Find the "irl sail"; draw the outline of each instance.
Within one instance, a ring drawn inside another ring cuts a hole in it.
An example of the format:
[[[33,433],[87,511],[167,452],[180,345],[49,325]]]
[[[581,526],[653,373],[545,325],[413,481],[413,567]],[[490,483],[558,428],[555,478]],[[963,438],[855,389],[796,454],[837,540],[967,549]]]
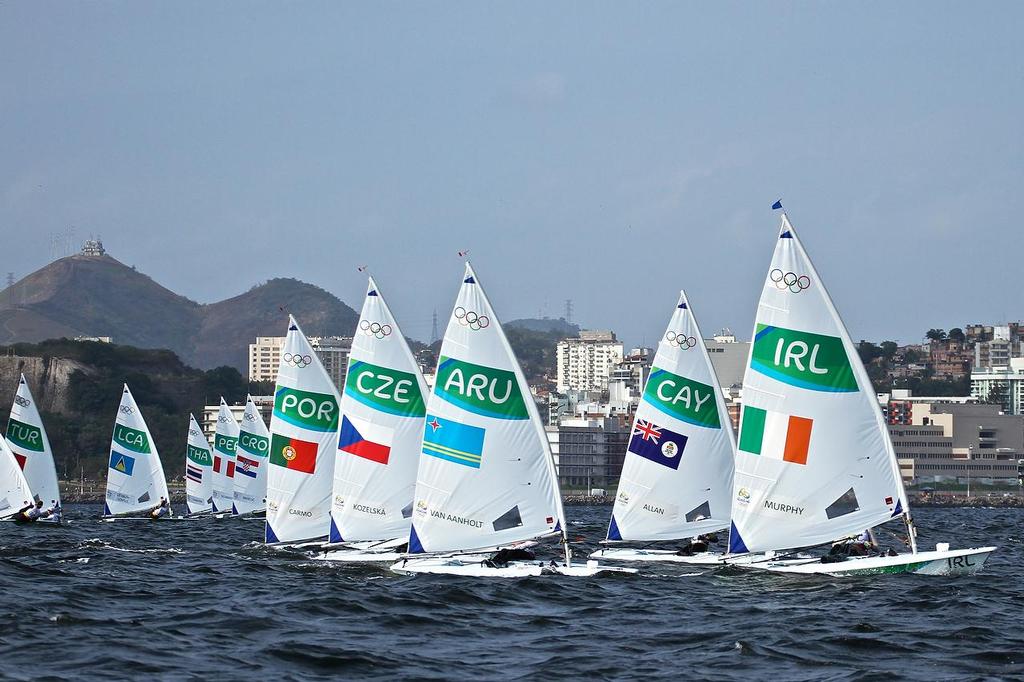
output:
[[[634,420],[608,532],[608,540],[672,540],[729,527],[735,448],[733,432],[717,377],[684,292],[681,292],[667,329],[660,342]]]
[[[186,501],[189,515],[212,511],[214,475],[213,470],[214,460],[209,443],[194,415],[190,415],[190,420],[186,448],[185,476],[186,490]]]
[[[234,480],[236,465],[236,450],[239,433],[239,426],[225,400],[221,397],[215,429],[215,436],[213,452],[213,513],[231,512],[234,499]]]
[[[426,385],[413,355],[376,283],[370,278],[351,351],[341,405],[342,414],[333,487],[330,542],[384,540],[408,536],[425,413]]]
[[[104,515],[129,515],[148,511],[159,505],[161,498],[169,499],[165,476],[156,446],[139,408],[127,385],[124,385],[121,401],[116,416],[109,455]]]
[[[287,336],[282,351],[270,429],[269,466],[265,539],[269,543],[285,543],[325,538],[329,535],[332,479],[338,439],[340,395],[294,318],[290,316]]]
[[[259,409],[254,402],[251,396],[247,396],[246,408],[241,422],[236,455],[236,464],[234,482],[234,515],[245,515],[265,510],[266,506],[267,477],[268,473],[269,433]]]
[[[908,507],[894,452],[871,384],[830,296],[785,214],[760,297],[750,356],[743,383],[741,427],[737,451],[730,552],[753,552],[811,546],[853,534],[901,515]]]
[[[53,454],[38,410],[24,375],[22,373],[11,410],[6,434],[9,446],[23,470],[26,479],[32,491],[48,508],[60,503],[60,492]]]
[[[493,547],[555,533],[565,528],[564,514],[553,461],[539,413],[514,354],[473,269],[467,263],[460,291],[443,338],[434,389],[428,400],[409,546],[409,553],[440,552]]]
[[[0,519],[7,518],[16,514],[33,501],[33,496],[20,464],[5,438],[0,435]]]

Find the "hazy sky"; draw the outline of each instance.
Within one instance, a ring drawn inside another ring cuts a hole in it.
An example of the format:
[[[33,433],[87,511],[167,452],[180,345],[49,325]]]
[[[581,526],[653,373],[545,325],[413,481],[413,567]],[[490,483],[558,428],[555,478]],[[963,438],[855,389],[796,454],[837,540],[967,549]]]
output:
[[[855,338],[918,340],[928,327],[1022,318],[1024,58],[1021,49],[1024,3],[694,3],[60,2],[0,2],[0,273],[26,274],[48,261],[49,234],[74,226],[77,240],[98,232],[112,255],[201,303],[226,298],[272,276],[293,276],[324,287],[358,309],[365,286],[356,266],[370,265],[408,335],[425,339],[435,307],[444,325],[460,280],[459,249],[467,249],[502,319],[563,313],[567,297],[584,326],[613,328],[626,342],[652,341],[661,335],[680,287],[686,288],[706,335],[726,324],[748,339],[761,280],[774,246],[778,219],[768,207],[780,195]]]

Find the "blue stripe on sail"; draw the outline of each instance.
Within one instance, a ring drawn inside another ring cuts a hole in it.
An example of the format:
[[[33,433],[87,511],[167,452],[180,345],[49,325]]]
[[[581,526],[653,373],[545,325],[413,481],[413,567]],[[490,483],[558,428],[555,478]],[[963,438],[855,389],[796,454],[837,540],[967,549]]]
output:
[[[410,538],[409,537],[408,553],[413,554],[424,553],[424,549],[417,535],[414,525],[411,525]]]
[[[607,534],[607,539],[614,541],[621,541],[622,537],[617,525],[614,515],[612,515],[609,527]]]
[[[772,332],[776,328],[773,326],[765,326],[762,330],[755,335],[755,341],[760,339],[767,334]]]
[[[738,531],[733,521],[731,524],[729,538],[729,553],[741,554],[742,553],[749,553],[749,552]]]
[[[332,516],[331,521],[330,534],[329,538],[329,542],[336,543],[344,542],[339,530]]]
[[[902,503],[901,499],[897,499],[897,503],[891,518],[894,518],[901,515],[903,512],[902,507]]]
[[[274,543],[280,542],[278,538],[274,532],[269,522],[265,523],[265,542],[269,544]]]
[[[112,514],[108,504],[106,502],[104,505],[104,515],[109,516],[113,515]]]

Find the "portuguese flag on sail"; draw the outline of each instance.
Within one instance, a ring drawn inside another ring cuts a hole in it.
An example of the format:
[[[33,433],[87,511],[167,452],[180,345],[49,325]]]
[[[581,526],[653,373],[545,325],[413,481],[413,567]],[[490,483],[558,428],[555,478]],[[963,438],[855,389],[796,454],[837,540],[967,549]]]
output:
[[[745,405],[743,409],[738,449],[748,453],[799,464],[806,466],[813,419],[771,411]]]
[[[314,474],[319,444],[277,434],[273,434],[270,449],[270,463],[284,468],[309,474]]]

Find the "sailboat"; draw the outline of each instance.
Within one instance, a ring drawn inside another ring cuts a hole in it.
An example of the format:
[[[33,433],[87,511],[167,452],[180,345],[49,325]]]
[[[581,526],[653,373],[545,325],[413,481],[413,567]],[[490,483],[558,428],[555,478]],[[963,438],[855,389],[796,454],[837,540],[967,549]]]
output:
[[[729,528],[735,443],[730,421],[716,375],[685,293],[681,291],[670,321],[661,340],[636,413],[605,543],[645,543],[678,540]],[[717,564],[723,553],[702,549],[692,550],[688,542],[684,550],[643,547],[605,548],[594,552],[590,557],[628,561],[662,561],[684,563]]]
[[[213,514],[231,514],[234,500],[234,480],[236,465],[236,450],[239,433],[239,426],[225,400],[221,396],[215,430],[213,456]]]
[[[346,382],[341,401],[341,421],[333,488],[329,547],[342,547],[327,552],[323,558],[337,561],[394,562],[404,551],[411,527],[412,503],[426,411],[424,400],[427,388],[416,361],[375,281],[370,277],[349,360]]]
[[[590,560],[586,566],[572,566],[565,518],[555,466],[543,426],[525,378],[490,303],[472,267],[467,263],[458,297],[444,335],[433,392],[428,398],[407,557],[390,567],[398,573],[433,573],[475,576],[516,577],[552,572],[574,575],[592,575],[604,569],[631,573],[634,569],[610,569]],[[524,545],[536,544],[538,538],[560,541],[564,553],[560,561],[534,561]]]
[[[33,495],[24,474],[20,463],[11,449],[6,438],[0,435],[0,520],[14,520],[18,513],[33,502]]]
[[[14,456],[22,467],[29,486],[35,496],[43,502],[45,509],[59,508],[61,500],[57,474],[53,454],[38,410],[24,375],[22,373],[11,410],[7,430],[7,439]],[[39,521],[53,523],[59,521],[46,518]]]
[[[234,515],[251,517],[265,514],[268,467],[267,461],[270,443],[269,432],[258,408],[250,395],[247,400],[240,427],[237,447],[233,497],[233,511]]]
[[[190,419],[186,449],[185,475],[186,491],[186,501],[189,516],[207,515],[212,512],[213,506],[214,460],[209,443],[194,415],[190,414]]]
[[[293,546],[311,542],[324,542],[329,535],[332,479],[338,439],[340,396],[332,381],[293,317],[289,316],[288,332],[282,351],[270,429],[269,465],[265,535],[265,543]]]
[[[104,513],[105,519],[138,518],[150,518],[149,512],[159,506],[162,500],[170,501],[164,473],[156,445],[129,387],[125,383],[117,413],[110,447]]]
[[[764,281],[742,393],[743,404],[735,473],[730,550],[732,554],[766,553],[763,558],[739,557],[747,566],[785,573],[847,575],[888,573],[961,574],[977,573],[995,547],[950,550],[948,543],[938,543],[934,551],[920,551],[908,501],[895,453],[871,384],[843,322],[789,220],[783,212],[774,254]],[[841,541],[886,522],[903,519],[912,553],[881,556],[788,557],[784,552]]]

